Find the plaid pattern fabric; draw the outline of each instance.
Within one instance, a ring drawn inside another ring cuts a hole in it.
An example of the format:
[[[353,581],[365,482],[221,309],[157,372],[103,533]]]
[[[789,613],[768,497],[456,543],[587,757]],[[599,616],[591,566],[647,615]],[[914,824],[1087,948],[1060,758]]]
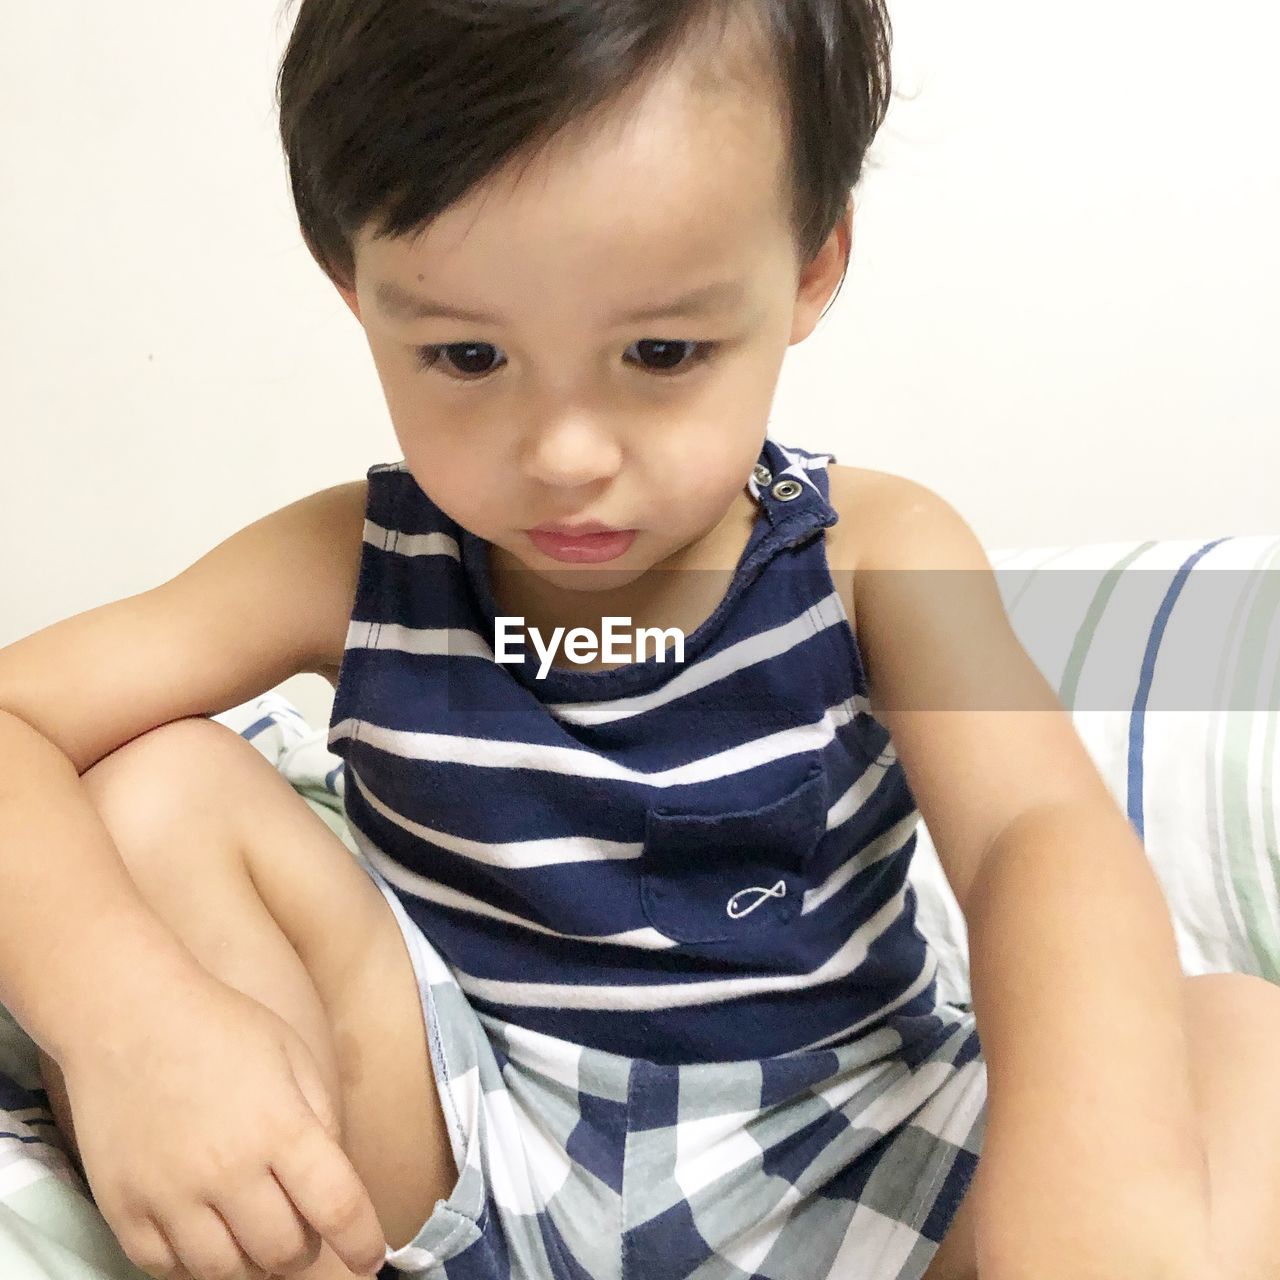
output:
[[[403,1274],[451,1280],[919,1280],[976,1170],[985,1120],[986,1076],[972,1014],[942,1005],[906,1038],[888,1025],[851,1044],[741,1061],[670,1064],[585,1047],[495,1018],[471,1007],[444,960],[406,913],[390,885],[356,853],[396,913],[418,976],[434,1071],[460,1177],[449,1199],[438,1203],[411,1243],[388,1253],[388,1265]]]

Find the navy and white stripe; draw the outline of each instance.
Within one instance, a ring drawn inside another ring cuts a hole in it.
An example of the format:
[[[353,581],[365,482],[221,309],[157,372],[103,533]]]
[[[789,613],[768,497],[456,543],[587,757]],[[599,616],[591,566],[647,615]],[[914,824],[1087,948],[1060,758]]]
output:
[[[541,680],[531,647],[522,666],[494,661],[494,600],[485,543],[449,519],[424,493],[403,461],[371,467],[359,581],[327,741],[346,762],[344,803],[355,841],[447,962],[476,1009],[575,1043],[658,1062],[691,1063],[772,1055],[848,1041],[885,1024],[932,1033],[936,960],[914,923],[915,897],[906,877],[920,815],[885,730],[872,716],[856,638],[827,564],[824,530],[836,522],[825,465],[832,457],[766,441],[747,486],[762,511],[720,605],[686,640],[683,664],[653,659],[595,672],[552,667]],[[776,495],[783,477],[800,482],[797,497]]]

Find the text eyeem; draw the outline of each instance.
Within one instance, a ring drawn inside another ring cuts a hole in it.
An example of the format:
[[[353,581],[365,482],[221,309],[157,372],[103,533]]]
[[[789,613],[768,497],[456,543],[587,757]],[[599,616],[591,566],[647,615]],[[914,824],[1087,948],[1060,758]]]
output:
[[[599,637],[587,627],[575,627],[567,632],[563,625],[555,628],[548,641],[536,627],[527,627],[523,618],[512,616],[500,616],[495,619],[495,660],[502,664],[518,664],[524,661],[523,651],[512,652],[510,646],[520,641],[522,632],[526,632],[541,660],[537,678],[544,678],[562,644],[569,661],[580,665],[600,660],[607,662],[645,661],[648,654],[648,641],[653,641],[656,661],[667,662],[665,639],[673,639],[674,662],[684,662],[684,633],[678,628],[633,628],[630,617],[606,616],[601,619],[603,629]],[[630,651],[620,650],[618,646],[630,640]]]

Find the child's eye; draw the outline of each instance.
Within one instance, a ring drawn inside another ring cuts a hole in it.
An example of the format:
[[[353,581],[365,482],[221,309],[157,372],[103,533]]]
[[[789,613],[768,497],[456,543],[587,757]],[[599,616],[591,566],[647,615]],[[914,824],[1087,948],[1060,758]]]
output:
[[[642,350],[641,366],[646,371],[664,375],[670,372],[680,374],[710,359],[718,350],[721,344],[717,342],[701,342],[677,340],[644,339],[632,345]],[[657,361],[653,366],[645,362],[648,357]]]
[[[425,371],[434,368],[445,356],[445,363],[457,373],[448,372],[443,365],[440,370],[454,381],[475,382],[484,380],[501,364],[496,355],[499,349],[488,343],[456,343],[424,346],[416,349],[419,367]],[[631,345],[641,350],[641,368],[664,377],[676,376],[710,359],[722,344],[715,342],[701,342],[645,339]]]
[[[456,343],[424,346],[416,349],[419,368],[425,371],[434,368],[443,356],[447,356],[447,363],[465,375],[478,375],[453,379],[461,381],[475,381],[487,376],[491,370],[492,354],[497,350],[491,344],[479,343]],[[451,373],[445,376],[455,377]]]

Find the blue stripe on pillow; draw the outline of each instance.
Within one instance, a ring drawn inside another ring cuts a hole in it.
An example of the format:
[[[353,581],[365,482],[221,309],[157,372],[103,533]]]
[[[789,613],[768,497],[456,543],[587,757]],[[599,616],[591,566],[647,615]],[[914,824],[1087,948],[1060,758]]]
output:
[[[1130,719],[1128,758],[1128,815],[1141,839],[1144,835],[1143,782],[1143,750],[1145,714],[1159,646],[1175,602],[1195,564],[1210,550],[1227,539],[1221,538],[1204,545],[1179,568],[1157,611],[1144,653],[1139,683]]]

